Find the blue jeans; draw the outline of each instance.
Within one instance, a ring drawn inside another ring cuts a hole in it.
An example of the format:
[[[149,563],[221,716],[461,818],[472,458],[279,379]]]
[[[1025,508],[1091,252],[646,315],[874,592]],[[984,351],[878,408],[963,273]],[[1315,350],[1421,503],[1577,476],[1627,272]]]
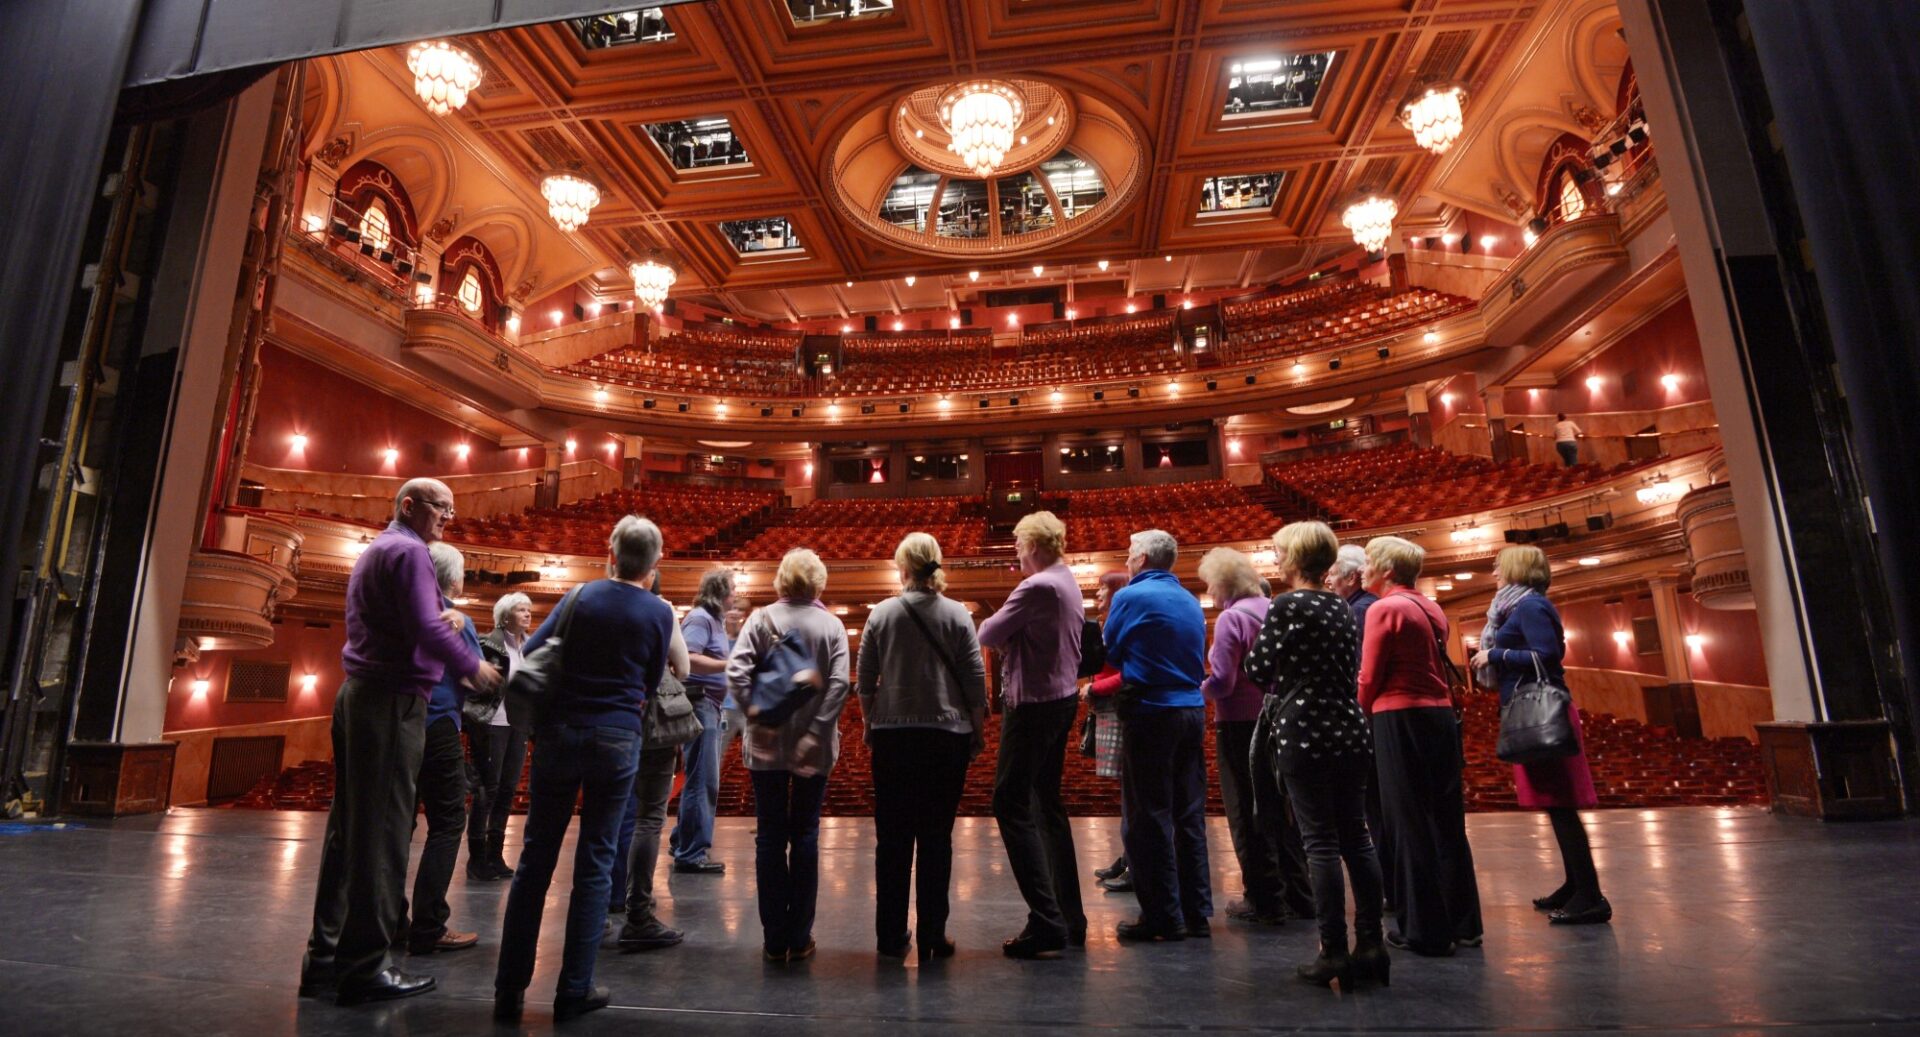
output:
[[[524,992],[532,976],[544,904],[561,845],[579,799],[581,818],[557,996],[583,996],[591,991],[595,961],[605,919],[618,831],[633,786],[641,742],[638,732],[616,727],[545,727],[535,732],[524,845],[508,897],[495,982],[496,991]]]
[[[1207,782],[1204,754],[1205,710],[1199,707],[1133,709],[1122,713],[1122,778],[1128,817],[1124,845],[1144,924],[1168,930],[1212,915],[1205,817]]]
[[[696,862],[704,859],[711,846],[721,770],[721,725],[718,706],[698,688],[689,688],[694,700],[695,712],[702,726],[701,735],[681,748],[686,776],[679,802],[677,821],[669,842],[670,853],[676,862]]]
[[[756,880],[759,914],[763,926],[765,950],[775,954],[804,948],[812,939],[818,881],[818,835],[828,775],[804,777],[785,770],[769,771],[751,771],[757,820],[756,843]]]

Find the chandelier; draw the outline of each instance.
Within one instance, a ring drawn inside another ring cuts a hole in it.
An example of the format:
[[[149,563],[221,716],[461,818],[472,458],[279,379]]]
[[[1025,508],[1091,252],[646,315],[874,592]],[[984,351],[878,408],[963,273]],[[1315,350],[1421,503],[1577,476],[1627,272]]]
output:
[[[1419,145],[1437,155],[1446,153],[1458,139],[1464,128],[1463,109],[1467,95],[1460,85],[1449,83],[1435,83],[1427,86],[1402,106],[1398,114],[1399,121],[1411,131]]]
[[[677,280],[677,273],[672,267],[653,258],[631,264],[629,271],[634,283],[635,296],[642,307],[653,309],[661,306],[667,298],[670,290]]]
[[[415,90],[420,99],[434,115],[443,116],[465,105],[469,93],[477,87],[481,79],[481,70],[470,54],[443,41],[426,41],[414,45],[407,54],[407,66],[414,76]]]
[[[1021,122],[1024,104],[1020,94],[1011,84],[999,81],[977,81],[964,84],[946,93],[940,100],[940,117],[950,136],[949,150],[958,155],[967,167],[981,177],[990,176],[1014,144],[1016,132]]]
[[[1398,213],[1398,207],[1394,199],[1374,193],[1368,193],[1347,205],[1342,216],[1342,224],[1352,231],[1355,241],[1369,252],[1378,252],[1383,248],[1392,230],[1392,224]]]
[[[587,222],[591,210],[598,205],[601,199],[600,191],[594,184],[574,174],[554,174],[546,177],[541,186],[541,193],[548,203],[550,215],[562,231],[573,232]]]

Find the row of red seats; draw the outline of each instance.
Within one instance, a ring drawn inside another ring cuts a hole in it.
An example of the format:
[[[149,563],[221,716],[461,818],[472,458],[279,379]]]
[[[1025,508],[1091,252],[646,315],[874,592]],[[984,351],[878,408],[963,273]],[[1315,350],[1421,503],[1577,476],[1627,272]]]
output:
[[[449,524],[446,534],[449,541],[553,553],[599,555],[607,551],[607,538],[614,523],[627,513],[651,518],[662,530],[668,556],[678,556],[716,535],[723,528],[777,504],[779,495],[763,491],[657,484],[642,490],[618,490],[551,509],[532,509],[526,512],[483,519],[458,519]]]
[[[1330,519],[1350,519],[1369,526],[1423,521],[1514,505],[1573,491],[1617,477],[1647,462],[1626,463],[1609,468],[1587,463],[1570,467],[1511,461],[1499,464],[1489,458],[1455,454],[1440,448],[1421,449],[1402,443],[1383,447],[1266,466],[1266,476],[1292,497],[1309,501]]]

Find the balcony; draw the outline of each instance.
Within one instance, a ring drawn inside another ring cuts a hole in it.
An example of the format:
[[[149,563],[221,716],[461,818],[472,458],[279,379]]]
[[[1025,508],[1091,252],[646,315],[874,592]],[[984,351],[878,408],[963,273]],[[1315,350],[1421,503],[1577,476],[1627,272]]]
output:
[[[541,369],[525,353],[465,313],[454,300],[442,298],[429,305],[409,307],[404,316],[403,354],[454,379],[465,392],[492,405],[509,409],[534,408],[541,404]]]
[[[219,517],[216,545],[194,551],[190,559],[177,636],[179,640],[203,650],[236,650],[266,648],[274,643],[273,617],[280,603],[297,593],[300,549],[305,535],[285,521],[245,512],[227,512]]]
[[[1558,316],[1584,311],[1626,271],[1629,255],[1622,241],[1620,216],[1600,212],[1551,227],[1521,256],[1489,284],[1481,303],[1488,346],[1505,347],[1528,342],[1539,332],[1550,327]]]

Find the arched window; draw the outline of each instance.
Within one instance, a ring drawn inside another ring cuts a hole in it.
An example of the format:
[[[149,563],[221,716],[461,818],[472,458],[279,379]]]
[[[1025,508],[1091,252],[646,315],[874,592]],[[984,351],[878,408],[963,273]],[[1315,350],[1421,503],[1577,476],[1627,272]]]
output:
[[[470,314],[479,314],[484,301],[484,294],[476,266],[469,266],[457,289],[456,296],[461,306]]]
[[[384,250],[389,247],[391,240],[391,226],[384,202],[376,198],[369,202],[358,229],[363,243],[370,244],[375,248]]]
[[[1584,195],[1579,185],[1570,175],[1562,179],[1560,198],[1561,217],[1564,222],[1570,222],[1583,216],[1586,206]]]

